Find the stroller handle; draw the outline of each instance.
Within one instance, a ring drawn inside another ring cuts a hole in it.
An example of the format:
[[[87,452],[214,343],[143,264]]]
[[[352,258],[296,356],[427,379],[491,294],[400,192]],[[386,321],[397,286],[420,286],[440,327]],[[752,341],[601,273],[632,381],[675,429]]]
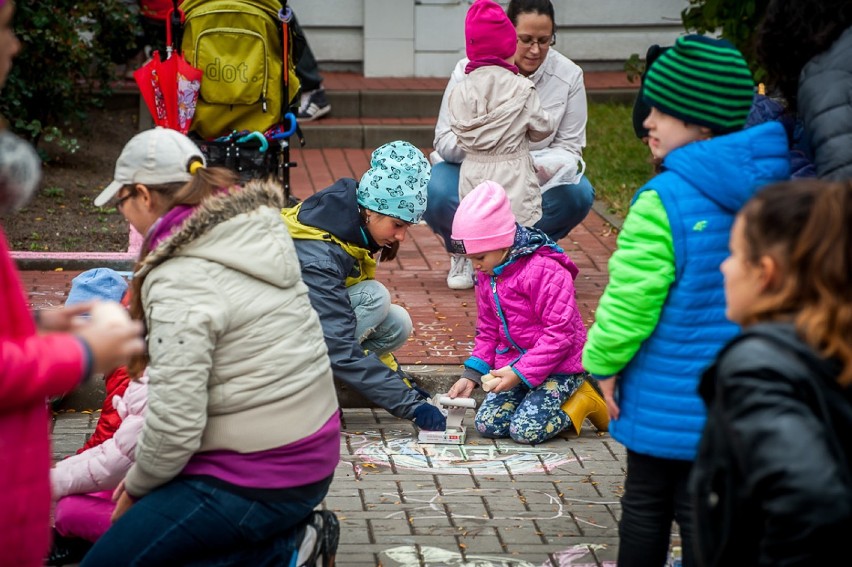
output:
[[[281,132],[276,133],[268,138],[271,140],[281,140],[286,139],[292,136],[296,131],[298,126],[296,116],[292,112],[288,112],[284,114],[283,119],[289,122],[289,128]]]

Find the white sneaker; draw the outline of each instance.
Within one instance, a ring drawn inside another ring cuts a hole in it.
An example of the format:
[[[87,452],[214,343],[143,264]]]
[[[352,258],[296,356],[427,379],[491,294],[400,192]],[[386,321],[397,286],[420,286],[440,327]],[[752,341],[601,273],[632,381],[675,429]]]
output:
[[[447,279],[447,284],[450,289],[462,290],[472,288],[474,284],[474,269],[471,261],[462,255],[451,254],[450,267]]]

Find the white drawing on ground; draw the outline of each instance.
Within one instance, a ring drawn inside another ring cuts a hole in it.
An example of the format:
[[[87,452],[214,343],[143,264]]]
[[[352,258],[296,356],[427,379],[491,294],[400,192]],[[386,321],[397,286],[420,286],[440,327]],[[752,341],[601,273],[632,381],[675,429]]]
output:
[[[478,475],[517,475],[548,472],[566,463],[577,461],[573,457],[544,448],[509,444],[497,446],[490,443],[486,445],[431,445],[418,443],[410,433],[403,436],[391,436],[386,430],[385,440],[362,444],[355,452],[355,456],[369,463],[428,473]]]
[[[414,546],[400,546],[388,549],[380,553],[380,557],[384,556],[395,563],[395,567],[446,567],[450,566],[463,567],[535,567],[535,565],[523,560],[491,555],[468,554],[466,559],[462,557],[460,553],[429,546],[420,546],[420,554]],[[382,564],[387,565],[383,560]]]
[[[394,564],[381,562],[389,567],[446,567],[450,566],[459,567],[536,567],[533,563],[520,559],[502,556],[479,554],[467,554],[464,558],[460,553],[429,546],[420,546],[420,552],[413,546],[401,546],[388,549],[380,553],[380,557],[394,562]],[[591,555],[592,550],[605,549],[606,546],[598,544],[582,544],[573,546],[563,551],[554,553],[554,558],[559,562],[555,565],[549,561],[544,563],[540,567],[598,567],[598,563],[590,556],[591,562],[576,562]],[[615,567],[615,562],[607,561],[599,564],[603,567]]]
[[[577,562],[578,560],[586,558],[592,551],[606,549],[606,545],[598,544],[583,544],[573,546],[563,551],[557,552],[553,554],[557,562],[556,564],[548,563],[543,564],[542,567],[598,567],[598,563],[591,556],[592,562]],[[616,567],[616,562],[612,561],[605,561],[600,563],[600,567]]]
[[[505,496],[507,491],[503,488],[487,489],[474,489],[444,490],[442,494],[432,490],[407,491],[403,494],[406,502],[425,504],[387,514],[386,519],[403,516],[407,513],[411,513],[410,522],[448,517],[444,507],[444,503],[450,503],[453,496],[462,495],[494,496],[498,495]],[[563,505],[558,495],[550,494],[536,490],[527,492],[545,495],[549,509],[544,511],[530,511],[515,515],[500,516],[496,515],[489,516],[485,515],[480,516],[452,513],[453,520],[469,519],[475,520],[550,520],[559,518],[564,515]],[[425,496],[421,498],[413,496],[422,492]],[[437,515],[420,515],[427,514],[432,511],[437,512]],[[598,504],[598,502],[585,501],[589,504]]]
[[[454,503],[454,496],[468,495],[483,497],[507,495],[505,488],[470,488],[466,489],[449,490],[445,489],[441,492],[429,489],[401,492],[405,503],[412,503],[413,507],[403,506],[401,510],[388,514],[385,518],[405,517],[408,513],[410,523],[425,520],[443,519],[447,517],[445,505]],[[486,525],[490,521],[517,520],[555,520],[568,514],[564,507],[564,502],[598,506],[618,505],[619,501],[610,501],[570,498],[556,491],[553,494],[538,490],[522,490],[516,497],[522,501],[534,494],[542,495],[547,504],[538,503],[535,511],[527,511],[513,515],[467,515],[454,512],[451,515],[454,520],[475,520]],[[599,529],[609,528],[581,518],[575,511],[573,515],[574,520]],[[391,499],[398,498],[398,493],[382,493],[384,497]]]

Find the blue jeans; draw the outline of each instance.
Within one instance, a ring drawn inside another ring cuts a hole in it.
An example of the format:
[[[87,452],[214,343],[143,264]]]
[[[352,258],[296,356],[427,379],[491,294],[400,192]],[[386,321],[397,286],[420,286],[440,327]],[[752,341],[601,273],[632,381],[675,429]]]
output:
[[[585,218],[592,206],[595,196],[595,191],[588,179],[584,175],[578,184],[572,185],[557,185],[542,194],[542,218],[533,226],[548,234],[555,242],[564,237]],[[442,162],[433,166],[428,186],[427,205],[424,219],[431,229],[442,237],[449,253],[449,247],[453,218],[459,205],[459,196],[458,192],[460,168],[460,164]]]
[[[692,465],[691,461],[674,460],[654,457],[627,450],[627,472],[624,494],[621,501],[622,513],[619,525],[619,546],[617,563],[619,567],[659,567],[666,564],[673,519],[678,523],[682,543],[683,567],[691,567],[695,565],[693,549],[692,506],[687,489],[687,483]]]
[[[330,485],[330,478],[324,490],[314,490],[314,495],[294,497],[285,502],[268,502],[249,499],[192,477],[178,477],[139,500],[96,543],[86,555],[80,566],[140,566],[191,565],[196,566],[287,565],[299,543],[300,530],[296,529],[322,500]]]
[[[523,382],[508,391],[497,393],[488,393],[475,416],[475,428],[486,438],[502,438],[511,437],[515,442],[525,444],[539,444],[553,437],[571,425],[571,420],[561,408],[562,404],[573,395],[583,382],[585,377],[584,373],[566,375],[551,375],[539,386],[531,389]]]
[[[356,319],[356,338],[364,349],[381,355],[393,352],[405,344],[412,332],[413,326],[410,316],[404,308],[391,302],[390,293],[384,285],[375,280],[365,280],[347,288],[350,300]]]

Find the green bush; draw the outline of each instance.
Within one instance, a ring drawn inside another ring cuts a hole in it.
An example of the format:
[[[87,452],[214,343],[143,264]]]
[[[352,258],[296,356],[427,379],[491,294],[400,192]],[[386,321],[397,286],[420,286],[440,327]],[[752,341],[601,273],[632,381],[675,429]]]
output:
[[[690,6],[682,11],[682,20],[686,30],[702,34],[721,31],[721,36],[735,45],[741,52],[749,63],[757,80],[761,80],[763,73],[757,63],[755,52],[755,39],[757,28],[769,4],[769,0],[689,0]]]
[[[111,91],[111,83],[116,79],[113,62],[121,62],[136,51],[137,39],[141,32],[138,17],[131,9],[135,2],[129,4],[122,0],[46,0],[35,2],[17,2],[14,26],[22,47],[0,97],[0,110],[16,132],[37,144],[40,140],[55,141],[72,152],[76,147],[76,140],[70,135],[73,124],[84,122],[87,109],[100,106]]]

